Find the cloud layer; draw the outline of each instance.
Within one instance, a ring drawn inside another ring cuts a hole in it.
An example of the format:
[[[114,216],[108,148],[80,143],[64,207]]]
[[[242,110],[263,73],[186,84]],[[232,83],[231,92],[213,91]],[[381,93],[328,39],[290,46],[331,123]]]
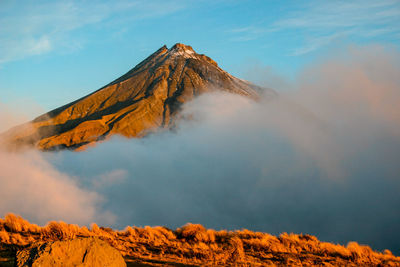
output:
[[[127,224],[179,226],[189,221],[216,228],[246,228],[274,233],[286,231],[315,234],[321,239],[345,243],[350,240],[371,244],[375,248],[398,249],[400,237],[394,230],[400,221],[399,207],[400,169],[400,125],[398,104],[400,100],[399,53],[377,47],[351,48],[306,68],[293,87],[297,89],[275,100],[255,102],[235,95],[218,94],[204,95],[185,106],[184,114],[193,120],[182,122],[174,133],[168,132],[137,140],[113,139],[81,153],[65,152],[50,160],[61,170],[75,176],[84,176],[86,186],[95,185],[97,191],[107,199],[106,207],[118,216],[116,227],[123,227]],[[103,173],[109,173],[109,179]]]
[[[345,243],[352,240],[368,244],[377,249],[390,248],[399,254],[400,238],[397,228],[400,222],[399,204],[400,174],[400,114],[397,104],[400,100],[399,53],[377,46],[351,48],[315,63],[304,70],[293,87],[292,92],[273,100],[256,102],[236,95],[219,94],[203,95],[184,107],[184,115],[193,119],[183,121],[175,131],[155,134],[142,139],[127,139],[116,137],[84,152],[45,153],[37,164],[33,155],[17,159],[11,158],[11,162],[23,162],[18,165],[47,170],[43,182],[57,177],[57,181],[45,182],[56,188],[70,187],[70,190],[45,190],[44,196],[32,202],[32,210],[39,210],[44,199],[63,197],[72,201],[59,200],[47,208],[55,216],[68,221],[89,220],[108,210],[117,216],[113,227],[122,228],[128,225],[162,225],[174,227],[190,222],[203,224],[213,228],[245,228],[273,233],[290,232],[313,234],[323,240]],[[7,192],[18,192],[8,198],[9,211],[25,211],[11,202],[17,194],[31,194],[15,186]],[[60,212],[56,208],[64,205],[72,212]],[[8,173],[10,177],[23,171],[10,169]],[[24,212],[29,220],[38,215]],[[98,196],[104,197],[104,202],[99,206]],[[35,177],[33,172],[23,177]]]

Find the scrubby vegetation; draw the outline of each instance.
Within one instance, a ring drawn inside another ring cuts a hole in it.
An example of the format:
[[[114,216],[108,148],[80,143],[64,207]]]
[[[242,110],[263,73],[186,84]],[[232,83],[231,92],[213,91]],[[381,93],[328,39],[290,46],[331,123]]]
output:
[[[369,247],[352,242],[345,246],[319,241],[316,237],[308,235],[283,233],[278,237],[263,233],[246,230],[234,231],[218,231],[207,229],[197,224],[188,224],[175,230],[171,230],[164,227],[127,227],[121,231],[117,231],[94,224],[89,228],[61,222],[51,222],[43,227],[32,224],[20,217],[9,213],[4,219],[0,219],[0,242],[3,247],[13,245],[18,248],[24,248],[34,243],[94,236],[106,241],[121,252],[127,262],[132,261],[150,264],[171,263],[177,263],[199,265],[213,265],[262,266],[270,265],[295,266],[305,265],[378,266],[400,266],[400,257],[396,257],[388,249],[382,253],[374,251]]]

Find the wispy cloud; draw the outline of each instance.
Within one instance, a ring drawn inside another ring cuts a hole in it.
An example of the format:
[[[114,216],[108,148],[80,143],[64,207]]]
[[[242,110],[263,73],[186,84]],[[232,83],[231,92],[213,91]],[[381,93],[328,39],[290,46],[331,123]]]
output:
[[[296,48],[289,54],[291,55],[297,56],[301,55],[306,54],[319,48],[323,46],[327,45],[333,41],[345,36],[350,33],[348,32],[341,32],[337,33],[324,36],[320,36],[311,38],[308,39],[304,45]]]
[[[268,24],[262,23],[255,25],[246,26],[241,28],[232,30],[233,39],[237,41],[244,41],[258,39],[270,34],[281,32],[296,32],[295,37],[303,39],[298,46],[290,54],[297,55],[305,54],[327,45],[333,41],[346,36],[357,39],[377,38],[396,38],[400,32],[400,2],[392,0],[375,1],[369,0],[359,0],[357,1],[312,1],[295,5],[278,19]]]
[[[62,48],[69,50],[78,49],[82,47],[83,41],[71,38],[70,32],[92,25],[97,25],[103,22],[98,28],[114,23],[121,23],[166,15],[186,7],[184,4],[172,4],[173,1],[163,2],[157,0],[150,3],[145,1],[128,1],[110,2],[94,1],[89,3],[78,1],[69,1],[65,2],[57,1],[41,1],[6,2],[0,3],[0,63],[17,60],[31,56],[42,54]],[[112,23],[110,18],[114,18]]]
[[[233,41],[246,41],[258,39],[259,37],[267,32],[267,30],[261,27],[251,26],[247,26],[249,27],[245,27],[235,28],[230,30],[227,32],[234,34],[234,37],[230,39]]]
[[[289,28],[303,28],[307,30],[314,31],[331,29],[332,30],[350,27],[365,30],[373,26],[386,28],[387,24],[396,24],[400,23],[398,18],[400,13],[400,5],[398,1],[379,1],[362,1],[352,1],[351,3],[344,1],[314,1],[301,9],[289,13],[287,17],[273,23],[273,30],[281,30]]]

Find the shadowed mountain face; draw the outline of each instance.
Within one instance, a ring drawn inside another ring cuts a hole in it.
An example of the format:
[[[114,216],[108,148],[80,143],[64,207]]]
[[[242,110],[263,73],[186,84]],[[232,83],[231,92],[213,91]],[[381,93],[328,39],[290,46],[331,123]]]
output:
[[[218,67],[217,63],[205,55],[198,54],[189,46],[177,44],[170,49],[164,46],[151,55],[127,73],[109,84],[91,94],[73,102],[51,111],[35,119],[31,122],[14,128],[5,133],[6,139],[15,147],[26,146],[35,146],[43,150],[51,150],[63,148],[75,149],[106,138],[114,134],[118,134],[128,137],[141,137],[157,129],[171,127],[182,104],[190,100],[195,96],[208,91],[222,90],[258,99],[261,88],[247,82],[234,77]]]

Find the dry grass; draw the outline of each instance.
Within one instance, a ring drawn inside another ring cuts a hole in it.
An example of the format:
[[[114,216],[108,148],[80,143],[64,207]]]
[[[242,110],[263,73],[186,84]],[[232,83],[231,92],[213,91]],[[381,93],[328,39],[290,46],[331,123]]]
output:
[[[335,265],[358,266],[362,265],[377,266],[400,266],[400,257],[396,257],[388,249],[382,253],[374,251],[369,247],[352,242],[345,246],[319,241],[315,236],[283,233],[278,237],[263,233],[246,230],[234,231],[217,231],[205,228],[201,225],[195,224],[188,224],[174,231],[163,227],[147,227],[142,228],[130,226],[121,231],[116,231],[93,224],[90,229],[62,222],[49,222],[46,226],[42,227],[32,224],[18,216],[9,213],[4,219],[0,219],[0,243],[5,244],[24,246],[37,242],[74,239],[76,237],[83,237],[96,236],[106,241],[121,252],[126,258],[159,260],[165,262],[176,262],[186,264],[217,265],[259,266],[272,265],[292,266],[311,265]]]

